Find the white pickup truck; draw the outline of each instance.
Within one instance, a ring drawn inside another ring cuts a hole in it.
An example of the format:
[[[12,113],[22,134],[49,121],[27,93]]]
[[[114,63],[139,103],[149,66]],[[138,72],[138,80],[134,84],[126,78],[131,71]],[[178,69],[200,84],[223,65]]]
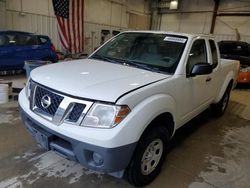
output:
[[[215,115],[220,116],[224,113],[228,103],[231,90],[235,83],[237,76],[239,65],[238,61],[220,59],[219,52],[216,44],[211,36],[195,35],[179,33],[142,31],[124,32],[114,37],[98,49],[86,59],[48,65],[33,70],[26,86],[19,95],[19,102],[21,114],[24,124],[39,144],[48,150],[52,150],[61,155],[71,160],[77,161],[87,168],[110,174],[117,177],[126,177],[130,183],[139,186],[150,184],[159,173],[165,157],[169,141],[177,129],[206,109],[211,106]]]

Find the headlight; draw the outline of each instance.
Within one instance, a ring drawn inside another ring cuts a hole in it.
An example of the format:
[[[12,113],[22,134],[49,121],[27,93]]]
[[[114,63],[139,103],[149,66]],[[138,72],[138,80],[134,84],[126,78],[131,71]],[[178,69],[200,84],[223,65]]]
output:
[[[29,99],[31,91],[31,86],[30,88],[31,85],[30,78],[28,78],[25,88],[26,97]]]
[[[81,126],[91,127],[102,128],[112,128],[118,124],[129,114],[130,110],[128,106],[124,105],[120,106],[116,105],[111,105],[99,103],[95,103],[91,108],[84,118],[81,124]]]

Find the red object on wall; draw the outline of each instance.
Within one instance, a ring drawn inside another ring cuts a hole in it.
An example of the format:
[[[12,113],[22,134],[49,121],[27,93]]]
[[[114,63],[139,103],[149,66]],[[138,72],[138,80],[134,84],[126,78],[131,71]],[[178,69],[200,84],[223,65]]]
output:
[[[84,21],[84,0],[53,0],[54,13],[55,13],[57,19],[59,35],[62,46],[71,53],[75,54],[83,52],[84,46],[83,47],[84,43],[83,44],[84,38],[84,29],[83,25]]]

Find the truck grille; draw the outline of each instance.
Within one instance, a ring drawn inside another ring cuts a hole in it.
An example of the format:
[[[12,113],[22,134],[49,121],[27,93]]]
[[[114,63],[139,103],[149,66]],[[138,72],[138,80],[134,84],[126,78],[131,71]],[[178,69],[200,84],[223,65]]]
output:
[[[38,86],[36,89],[35,96],[35,105],[42,110],[47,113],[53,116],[54,116],[59,106],[63,99],[63,97],[54,93],[53,93],[48,90]],[[42,106],[42,100],[44,96],[46,96],[50,97],[51,104],[46,108],[47,107]]]
[[[86,106],[86,105],[78,103],[76,103],[73,108],[71,112],[68,117],[68,120],[71,122],[77,122],[81,115],[83,111]]]
[[[32,96],[30,97],[31,101],[31,110],[35,112],[38,115],[48,120],[53,122],[54,124],[59,125],[64,122],[72,124],[76,124],[79,125],[82,120],[90,107],[91,107],[93,103],[94,102],[77,99],[67,95],[56,92],[46,87],[40,85],[36,83],[31,80],[31,86],[32,84],[31,90]]]

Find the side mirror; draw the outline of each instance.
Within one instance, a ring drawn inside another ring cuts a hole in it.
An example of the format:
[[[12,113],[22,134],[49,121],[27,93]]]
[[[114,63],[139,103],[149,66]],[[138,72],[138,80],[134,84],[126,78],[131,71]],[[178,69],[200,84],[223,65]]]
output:
[[[213,69],[212,65],[211,65],[207,63],[197,63],[199,64],[195,64],[192,68],[191,73],[190,72],[189,77],[193,77],[197,75],[204,75],[212,73]]]

